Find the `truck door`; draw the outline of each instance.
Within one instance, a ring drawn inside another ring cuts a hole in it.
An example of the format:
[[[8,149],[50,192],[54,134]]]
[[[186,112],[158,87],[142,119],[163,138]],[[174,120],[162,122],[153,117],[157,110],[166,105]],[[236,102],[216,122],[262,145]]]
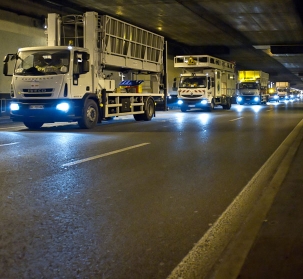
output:
[[[215,93],[214,96],[217,97],[222,95],[221,90],[222,90],[221,85],[221,71],[217,70],[215,73],[215,90],[214,88]]]
[[[89,58],[89,54],[85,52],[76,51],[74,52],[73,61],[73,83],[73,94],[76,98],[77,97],[83,96],[86,92],[91,92],[93,91],[93,87],[90,68]]]

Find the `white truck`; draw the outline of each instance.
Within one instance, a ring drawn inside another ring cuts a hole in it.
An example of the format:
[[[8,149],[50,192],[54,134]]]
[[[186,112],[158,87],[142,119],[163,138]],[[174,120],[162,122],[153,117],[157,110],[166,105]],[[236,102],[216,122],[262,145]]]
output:
[[[268,86],[269,80],[269,74],[264,72],[260,70],[244,70],[242,71],[238,71],[237,99],[237,103],[241,105],[246,104],[266,104],[269,100]]]
[[[225,109],[231,109],[231,98],[235,93],[236,87],[235,64],[230,62],[207,55],[186,55],[184,56],[178,56],[174,57],[174,67],[182,68],[183,72],[181,73],[179,82],[177,88],[177,78],[176,78],[173,86],[178,92],[178,103],[182,112],[184,112],[193,108],[205,108],[209,110],[213,110],[215,106],[220,105]]]
[[[99,15],[95,12],[87,12],[80,15],[73,15],[61,16],[54,13],[48,14],[47,23],[47,46],[20,48],[17,54],[8,54],[4,59],[3,74],[13,76],[11,84],[11,96],[12,100],[10,116],[13,121],[21,121],[30,129],[40,128],[44,123],[77,121],[80,127],[87,129],[92,128],[103,119],[126,115],[133,115],[136,121],[142,120],[149,121],[155,114],[155,106],[157,101],[162,102],[164,95],[161,87],[163,83],[163,61],[164,37],[106,15]],[[9,66],[12,60],[14,65]],[[15,69],[10,72],[10,67]]]
[[[276,87],[277,93],[279,97],[279,100],[282,101],[287,100],[289,98],[290,90],[290,86],[289,82],[276,82]]]

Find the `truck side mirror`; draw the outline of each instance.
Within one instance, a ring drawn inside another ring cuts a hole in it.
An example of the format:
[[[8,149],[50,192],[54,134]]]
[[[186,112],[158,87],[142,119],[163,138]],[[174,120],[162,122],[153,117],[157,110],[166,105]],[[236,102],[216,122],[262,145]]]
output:
[[[8,76],[8,63],[6,62],[4,62],[3,67],[3,75]]]
[[[8,54],[4,57],[3,62],[4,62],[3,67],[3,75],[8,76],[13,76],[13,73],[7,73],[9,72],[9,68],[11,69],[15,68],[13,66],[11,67],[13,68],[9,67],[8,63],[10,63],[10,65],[12,65],[11,63],[15,63],[15,61],[18,57],[16,54]],[[13,60],[14,62],[12,62]]]
[[[89,61],[85,60],[81,63],[83,63],[83,66],[82,73],[86,73],[89,72]]]
[[[80,74],[79,64],[77,63],[78,64],[74,64],[73,67],[73,85],[78,85],[79,74]]]
[[[177,91],[177,78],[174,78],[173,83],[172,91]]]
[[[80,69],[79,64],[74,64],[73,67],[73,74],[79,75],[80,73]]]
[[[7,63],[10,59],[10,55],[8,54],[9,55],[5,55],[3,61],[5,63]]]

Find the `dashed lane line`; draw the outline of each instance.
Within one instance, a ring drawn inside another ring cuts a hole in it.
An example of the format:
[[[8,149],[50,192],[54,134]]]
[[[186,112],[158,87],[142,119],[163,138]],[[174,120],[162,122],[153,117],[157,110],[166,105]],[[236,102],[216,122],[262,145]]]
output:
[[[89,161],[97,159],[108,156],[122,152],[136,148],[144,146],[149,144],[151,143],[144,143],[140,144],[128,147],[113,151],[98,155],[90,157],[75,161],[68,163],[62,165],[62,167],[66,167],[78,164]]]
[[[0,144],[0,148],[2,146],[8,146],[17,144],[20,142],[12,142],[14,143]]]
[[[228,121],[232,121],[230,122],[234,121],[239,120],[244,118],[245,117],[241,117],[234,119]]]

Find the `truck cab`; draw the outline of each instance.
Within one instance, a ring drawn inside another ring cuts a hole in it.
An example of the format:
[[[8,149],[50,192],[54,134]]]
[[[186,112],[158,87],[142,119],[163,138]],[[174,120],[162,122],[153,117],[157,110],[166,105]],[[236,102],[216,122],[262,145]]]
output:
[[[269,75],[261,71],[250,70],[246,71],[238,71],[237,98],[237,102],[239,105],[248,104],[265,104],[269,101],[268,87]]]
[[[185,112],[194,108],[213,110],[216,106],[221,105],[225,109],[231,109],[231,99],[235,91],[235,83],[234,64],[208,55],[194,55],[192,56],[176,56],[174,59],[174,66],[178,68],[182,68],[183,72],[180,74],[178,86],[176,80],[175,81],[174,87],[177,87],[178,104],[182,112]]]

